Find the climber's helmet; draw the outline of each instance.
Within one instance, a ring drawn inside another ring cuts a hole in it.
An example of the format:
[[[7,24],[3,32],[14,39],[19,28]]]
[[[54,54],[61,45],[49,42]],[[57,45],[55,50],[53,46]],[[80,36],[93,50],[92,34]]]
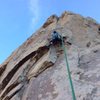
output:
[[[53,31],[53,33],[58,33],[55,31]]]

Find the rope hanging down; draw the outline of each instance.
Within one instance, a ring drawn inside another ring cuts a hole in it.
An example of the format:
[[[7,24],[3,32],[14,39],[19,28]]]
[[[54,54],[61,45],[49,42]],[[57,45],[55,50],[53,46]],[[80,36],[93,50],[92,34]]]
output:
[[[62,47],[64,51],[65,58],[67,70],[69,81],[72,94],[72,96],[73,100],[76,100],[74,89],[71,76],[70,73],[69,65],[67,56],[66,49],[64,43],[62,35],[61,37],[62,43]]]

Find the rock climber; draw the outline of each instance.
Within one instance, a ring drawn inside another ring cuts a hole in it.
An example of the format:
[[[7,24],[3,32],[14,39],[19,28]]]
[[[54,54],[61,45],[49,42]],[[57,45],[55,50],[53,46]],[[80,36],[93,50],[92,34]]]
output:
[[[51,44],[55,44],[59,42],[60,43],[62,43],[62,37],[61,36],[58,32],[54,31],[53,31],[51,35],[52,37],[50,43]]]

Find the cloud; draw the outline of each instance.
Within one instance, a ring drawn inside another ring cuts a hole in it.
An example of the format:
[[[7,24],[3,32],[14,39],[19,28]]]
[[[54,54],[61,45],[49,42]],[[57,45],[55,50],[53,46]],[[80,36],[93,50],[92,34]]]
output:
[[[40,12],[39,5],[39,0],[30,0],[29,7],[32,17],[32,24],[31,22],[32,26],[37,23],[37,22],[39,19]]]

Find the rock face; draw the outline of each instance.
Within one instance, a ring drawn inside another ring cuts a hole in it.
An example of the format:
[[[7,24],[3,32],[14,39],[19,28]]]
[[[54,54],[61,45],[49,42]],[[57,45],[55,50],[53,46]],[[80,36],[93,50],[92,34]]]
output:
[[[64,38],[65,36],[65,46],[67,51],[69,66],[70,64],[70,72],[72,79],[77,100],[100,100],[100,26],[94,19],[90,18],[85,18],[77,14],[74,14],[70,12],[64,12],[59,18],[58,16],[54,15],[47,19],[47,20],[41,28],[34,34],[22,45],[12,53],[10,57],[2,64],[0,66],[0,100],[72,100],[71,90],[70,88],[67,71],[66,66],[63,49],[62,49],[61,45],[57,44],[56,45],[48,46],[50,38],[50,33],[54,30],[55,30],[60,33]]]

